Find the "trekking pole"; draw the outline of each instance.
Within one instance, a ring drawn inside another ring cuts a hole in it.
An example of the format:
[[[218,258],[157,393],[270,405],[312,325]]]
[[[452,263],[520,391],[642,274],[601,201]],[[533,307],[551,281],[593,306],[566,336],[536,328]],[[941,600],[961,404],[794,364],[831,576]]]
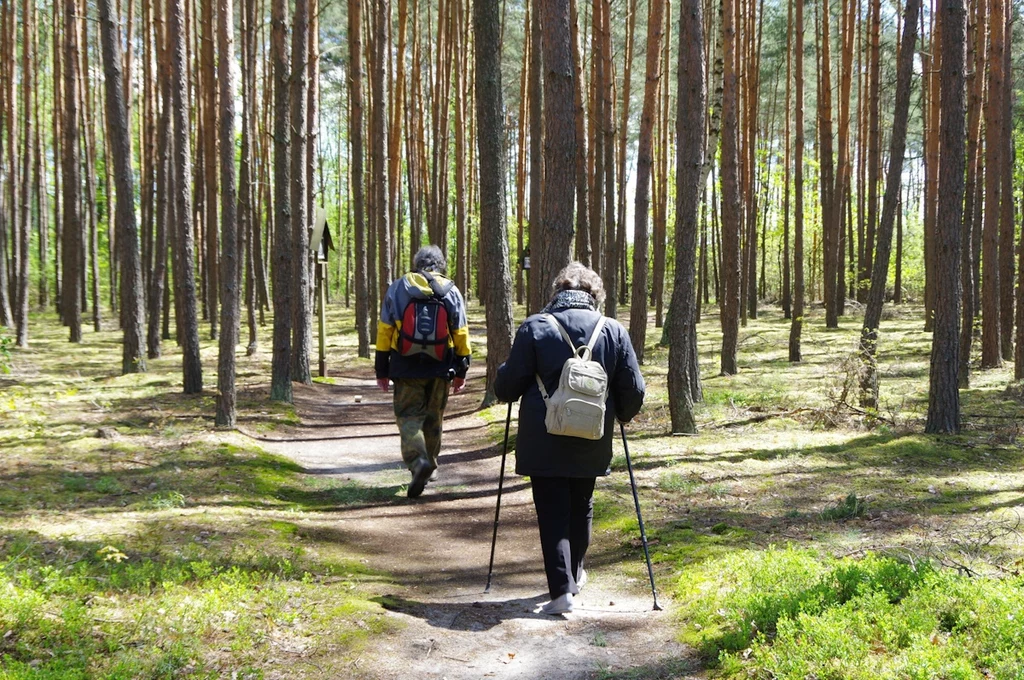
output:
[[[653,609],[660,612],[662,608],[658,602],[652,566],[644,524],[642,517],[639,499],[633,469],[631,463],[627,441],[625,432],[624,423],[620,422],[620,429],[622,437],[627,467],[639,525],[642,543],[647,565],[652,593],[653,599]]]
[[[503,449],[502,455],[496,506],[489,565],[486,586],[484,592],[485,594],[489,592],[493,573],[494,560],[502,493],[506,459],[508,447],[510,424],[512,412],[512,405],[511,401],[508,406]]]

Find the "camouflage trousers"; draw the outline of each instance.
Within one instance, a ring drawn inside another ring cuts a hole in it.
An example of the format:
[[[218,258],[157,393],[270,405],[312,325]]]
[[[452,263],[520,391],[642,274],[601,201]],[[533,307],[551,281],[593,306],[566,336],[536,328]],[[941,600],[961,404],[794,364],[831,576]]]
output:
[[[394,408],[401,439],[401,452],[405,465],[411,469],[415,461],[421,456],[428,458],[436,468],[441,445],[443,418],[448,399],[449,384],[444,378],[410,378],[394,380]]]

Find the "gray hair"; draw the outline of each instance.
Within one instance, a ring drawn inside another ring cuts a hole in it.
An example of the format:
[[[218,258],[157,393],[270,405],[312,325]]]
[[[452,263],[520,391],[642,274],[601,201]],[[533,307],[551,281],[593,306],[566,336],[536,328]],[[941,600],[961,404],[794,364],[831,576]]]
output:
[[[446,260],[440,248],[435,245],[428,245],[421,248],[415,255],[413,259],[413,271],[426,271],[438,273],[444,273],[447,268]]]
[[[589,293],[596,301],[599,307],[603,304],[606,296],[603,281],[597,273],[588,267],[578,262],[572,262],[557,274],[552,284],[551,291],[553,296],[564,290],[580,290]]]

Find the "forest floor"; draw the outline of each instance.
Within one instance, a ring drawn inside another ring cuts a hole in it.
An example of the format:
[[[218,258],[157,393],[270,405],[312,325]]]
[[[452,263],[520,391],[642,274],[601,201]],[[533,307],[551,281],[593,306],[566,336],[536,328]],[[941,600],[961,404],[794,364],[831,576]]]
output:
[[[438,480],[417,500],[408,500],[389,396],[375,390],[371,361],[357,358],[350,311],[329,307],[328,377],[295,389],[295,406],[269,403],[269,337],[253,357],[238,356],[239,428],[230,432],[213,427],[217,343],[202,340],[206,387],[202,395],[181,395],[180,354],[170,341],[146,374],[121,376],[118,332],[87,333],[82,345],[72,346],[52,315],[35,316],[30,349],[12,350],[9,373],[0,382],[0,678],[183,677],[292,678],[699,678],[733,674],[800,679],[821,670],[810,661],[783,665],[784,635],[772,650],[776,622],[793,610],[795,586],[848,561],[870,566],[872,554],[974,577],[974,583],[1016,582],[1024,557],[1019,518],[1024,506],[1021,393],[1011,384],[1012,367],[972,373],[972,388],[962,392],[964,433],[955,437],[925,437],[929,339],[915,306],[888,310],[880,345],[881,410],[868,415],[856,406],[854,350],[860,320],[855,311],[831,331],[813,308],[805,324],[803,364],[785,360],[789,323],[771,309],[740,331],[740,375],[717,378],[719,331],[711,312],[698,329],[705,402],[698,407],[699,436],[670,436],[665,381],[667,354],[652,323],[648,333],[646,408],[630,426],[630,444],[664,612],[653,612],[624,457],[617,442],[612,475],[599,481],[588,586],[576,612],[562,619],[534,613],[546,597],[528,481],[515,475],[509,453],[492,588],[484,594],[506,406],[480,410],[485,343],[482,311],[470,306],[476,357],[469,391],[451,399]],[[887,674],[879,664],[921,643],[952,656],[956,634],[941,623],[893,642],[863,644],[871,664],[847,649],[828,669],[835,678],[936,677]],[[1024,658],[972,653],[961,678],[1014,677]],[[1015,591],[991,601],[1018,603],[1000,621],[1024,615]],[[833,621],[827,627],[836,636],[861,624]],[[1024,650],[1024,634],[999,648]],[[964,597],[972,613],[986,608]]]
[[[449,400],[438,476],[418,500],[404,498],[410,475],[402,465],[390,394],[380,392],[370,370],[344,370],[343,376],[332,373],[331,384],[296,389],[295,406],[302,423],[276,429],[271,436],[255,436],[265,450],[294,460],[322,483],[381,491],[379,501],[331,507],[317,522],[304,522],[301,533],[317,536],[321,530],[363,556],[394,579],[386,592],[375,598],[398,626],[351,660],[353,674],[373,678],[445,678],[450,679],[501,678],[565,680],[616,676],[623,670],[660,665],[674,677],[700,664],[686,658],[686,650],[678,642],[667,611],[655,612],[647,581],[621,571],[623,555],[618,542],[598,539],[588,557],[590,579],[571,615],[554,617],[538,613],[539,605],[548,600],[529,482],[513,473],[514,455],[508,456],[491,590],[484,595],[500,468],[504,419],[495,421],[476,412],[483,394],[483,373],[478,367],[470,373],[469,390]]]

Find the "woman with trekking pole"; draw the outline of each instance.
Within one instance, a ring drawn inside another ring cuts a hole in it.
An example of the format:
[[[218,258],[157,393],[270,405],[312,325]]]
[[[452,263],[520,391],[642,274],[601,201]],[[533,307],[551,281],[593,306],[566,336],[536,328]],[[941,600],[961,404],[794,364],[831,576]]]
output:
[[[591,539],[595,478],[609,474],[616,420],[628,423],[640,410],[646,389],[628,333],[622,325],[598,312],[606,298],[602,280],[594,271],[575,261],[560,272],[553,283],[551,302],[538,314],[528,317],[517,332],[509,358],[499,369],[494,391],[499,399],[510,403],[521,398],[516,453],[516,474],[530,476],[550,599],[541,612],[556,616],[573,611],[573,600],[587,580],[583,562]]]

